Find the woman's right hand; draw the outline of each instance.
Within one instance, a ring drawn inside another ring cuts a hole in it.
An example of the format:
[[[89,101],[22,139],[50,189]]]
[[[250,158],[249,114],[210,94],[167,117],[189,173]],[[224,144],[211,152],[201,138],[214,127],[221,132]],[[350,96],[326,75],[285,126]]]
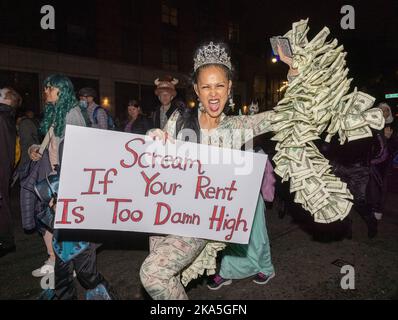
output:
[[[31,160],[36,162],[40,160],[42,157],[42,156],[39,152],[40,147],[33,147],[35,148],[30,148],[29,151],[29,156]]]
[[[175,143],[174,139],[166,132],[162,130],[158,129],[154,129],[156,130],[151,130],[148,134],[148,136],[154,140],[162,141],[163,144],[166,144],[167,140],[168,141],[172,143]]]

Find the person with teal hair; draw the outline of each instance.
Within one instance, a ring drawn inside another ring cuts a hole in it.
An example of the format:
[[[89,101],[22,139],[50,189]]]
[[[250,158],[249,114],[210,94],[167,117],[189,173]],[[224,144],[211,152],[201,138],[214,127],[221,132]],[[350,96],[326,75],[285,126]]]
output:
[[[49,299],[69,300],[77,298],[77,292],[74,283],[73,277],[75,273],[80,283],[87,290],[87,299],[111,299],[111,294],[107,291],[108,285],[104,278],[96,269],[96,251],[97,245],[91,243],[78,241],[70,242],[57,240],[58,235],[53,233],[53,217],[55,210],[58,183],[66,125],[87,126],[79,104],[76,98],[72,82],[65,76],[57,74],[48,77],[44,82],[44,90],[46,103],[44,117],[40,127],[41,132],[46,136],[41,146],[35,145],[31,146],[28,151],[31,159],[35,162],[39,162],[39,167],[34,188],[35,193],[39,199],[40,212],[36,213],[37,228],[44,238],[48,252],[49,258],[41,268],[33,271],[32,276],[41,277],[50,274],[54,276],[55,290],[47,290],[40,298]],[[57,183],[48,183],[52,181]]]
[[[47,100],[46,102],[44,118],[41,124],[40,130],[43,135],[47,134],[51,126],[54,126],[54,133],[56,137],[62,138],[64,135],[66,124],[73,124],[81,126],[86,126],[83,116],[80,109],[79,104],[76,98],[73,85],[69,78],[65,77],[66,76],[56,74],[48,77],[44,82],[44,88]]]
[[[44,117],[39,129],[46,138],[47,144],[44,152],[40,150],[40,145],[32,145],[28,150],[30,159],[38,163],[38,172],[33,180],[39,181],[52,174],[56,174],[60,163],[60,158],[59,147],[62,143],[64,137],[66,124],[70,124],[80,126],[87,126],[78,104],[75,94],[73,85],[69,78],[59,74],[55,74],[48,77],[43,84],[44,89],[45,107]],[[33,190],[22,186],[21,197],[21,211],[23,217],[30,217],[33,213],[35,218],[23,219],[29,221],[34,221],[35,226],[44,239],[49,257],[42,266],[31,273],[35,277],[42,277],[48,274],[54,274],[55,256],[52,245],[53,236],[51,232],[37,220],[37,213],[35,213],[35,205],[29,206],[33,201],[24,200],[32,197]],[[25,229],[32,229],[32,227],[23,225]]]

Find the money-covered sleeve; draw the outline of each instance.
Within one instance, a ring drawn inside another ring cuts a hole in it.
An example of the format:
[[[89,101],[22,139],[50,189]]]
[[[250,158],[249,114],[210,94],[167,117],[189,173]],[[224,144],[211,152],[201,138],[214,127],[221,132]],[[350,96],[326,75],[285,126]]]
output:
[[[253,135],[258,136],[268,132],[273,131],[273,127],[272,122],[275,115],[275,111],[267,111],[255,115],[245,116],[240,116],[234,117],[235,121],[234,128],[237,129],[242,129],[253,130]]]

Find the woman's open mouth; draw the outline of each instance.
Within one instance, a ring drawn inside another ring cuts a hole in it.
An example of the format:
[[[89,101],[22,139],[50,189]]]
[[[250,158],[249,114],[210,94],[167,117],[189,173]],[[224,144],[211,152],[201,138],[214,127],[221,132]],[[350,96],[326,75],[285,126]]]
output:
[[[215,112],[216,112],[220,109],[221,105],[220,104],[220,100],[218,99],[211,99],[213,100],[209,100],[209,104],[208,104],[210,111]]]

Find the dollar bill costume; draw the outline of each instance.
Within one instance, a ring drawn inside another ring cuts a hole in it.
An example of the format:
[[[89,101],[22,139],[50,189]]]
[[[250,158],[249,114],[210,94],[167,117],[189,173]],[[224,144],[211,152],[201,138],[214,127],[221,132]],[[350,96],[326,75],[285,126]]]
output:
[[[342,220],[348,215],[352,206],[352,196],[345,183],[331,173],[331,167],[328,160],[319,152],[313,141],[320,139],[320,135],[326,130],[327,134],[326,141],[330,142],[332,137],[338,133],[341,145],[348,141],[352,141],[372,136],[371,128],[379,130],[384,127],[384,120],[380,111],[376,109],[371,109],[376,99],[356,89],[349,94],[351,79],[346,79],[349,71],[346,66],[344,47],[339,45],[337,40],[325,42],[331,31],[326,27],[313,39],[309,42],[307,38],[308,29],[308,19],[293,24],[293,28],[285,36],[289,38],[294,51],[293,68],[298,68],[300,74],[289,85],[284,98],[274,109],[275,115],[272,121],[274,129],[277,133],[273,138],[277,143],[276,147],[277,153],[273,160],[276,164],[275,172],[285,181],[290,181],[290,191],[295,193],[295,202],[301,204],[314,218],[315,222],[322,223],[329,223]]]
[[[277,133],[272,139],[278,142],[276,147],[277,153],[273,160],[276,164],[275,172],[285,181],[290,181],[290,191],[295,193],[295,202],[300,204],[320,223],[329,223],[344,219],[350,211],[352,196],[345,183],[333,175],[328,161],[319,151],[313,142],[327,129],[327,140],[338,133],[342,144],[346,142],[367,137],[372,135],[370,128],[380,129],[385,125],[381,111],[376,109],[368,110],[373,106],[374,98],[356,90],[349,94],[351,79],[347,79],[348,71],[346,67],[344,48],[336,40],[326,43],[330,29],[324,28],[311,42],[307,40],[308,20],[303,20],[293,24],[293,28],[286,35],[290,40],[294,52],[293,67],[299,70],[299,76],[291,79],[284,98],[273,110],[252,116],[221,116],[219,127],[209,134],[201,130],[200,143],[227,148],[240,149],[243,144],[254,137],[270,131]],[[183,286],[207,271],[208,276],[215,273],[217,252],[225,249],[226,244],[202,239],[180,237],[170,235],[164,238],[158,237],[152,241],[150,254],[142,265],[140,274],[143,285],[152,298],[159,300],[172,299],[188,299]],[[195,60],[195,71],[201,66],[208,64],[218,64],[230,67],[230,58],[217,46],[211,43],[201,49]],[[164,130],[172,136],[176,136],[178,122],[181,115],[177,110],[170,118]]]

